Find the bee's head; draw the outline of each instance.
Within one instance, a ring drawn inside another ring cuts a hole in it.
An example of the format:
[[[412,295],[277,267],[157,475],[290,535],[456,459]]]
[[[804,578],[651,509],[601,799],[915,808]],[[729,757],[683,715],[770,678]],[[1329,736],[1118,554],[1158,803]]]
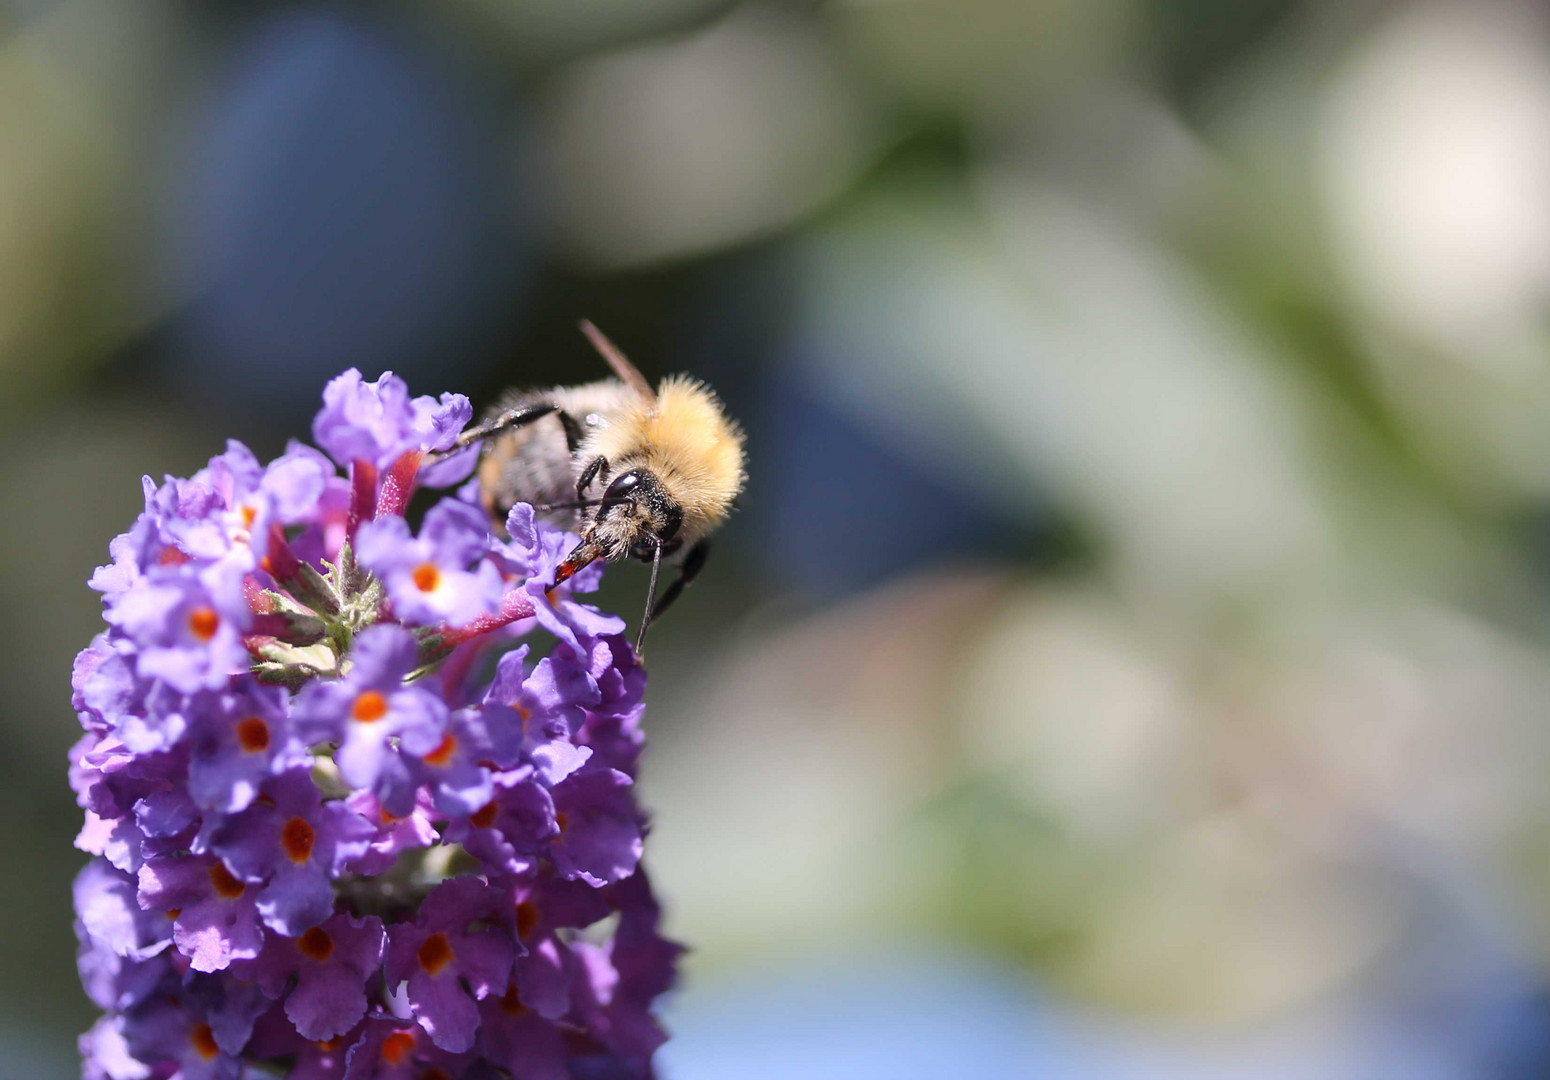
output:
[[[682,545],[678,536],[683,520],[682,507],[668,493],[658,477],[649,468],[637,467],[622,472],[614,477],[598,504],[592,508],[583,528],[582,541],[568,556],[556,572],[556,586],[595,559],[616,560],[632,557],[647,562],[674,552]]]

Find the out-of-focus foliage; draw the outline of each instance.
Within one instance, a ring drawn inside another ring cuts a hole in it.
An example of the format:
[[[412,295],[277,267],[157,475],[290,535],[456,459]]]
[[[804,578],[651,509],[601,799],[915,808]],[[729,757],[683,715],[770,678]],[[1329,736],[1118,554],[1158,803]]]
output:
[[[8,612],[4,807],[22,829],[3,908],[0,987],[0,1054],[38,1077],[70,1075],[73,1037],[90,1016],[68,963],[71,805],[62,779],[68,659],[97,621],[83,578],[134,513],[140,472],[187,474],[233,429],[270,454],[301,430],[324,377],[345,363],[405,371],[418,393],[572,381],[601,374],[573,326],[591,317],[653,375],[686,368],[712,381],[750,432],[752,484],[709,570],[651,638],[653,746],[641,790],[659,812],[651,846],[673,933],[696,946],[663,1074],[672,1077],[928,1076],[1453,1078],[1534,1076],[1548,1065],[1550,624],[1550,22],[1513,0],[638,0],[382,2],[341,6],[32,0],[0,16],[0,365],[11,467],[0,489],[0,594]],[[609,606],[633,610],[643,577],[611,573]]]

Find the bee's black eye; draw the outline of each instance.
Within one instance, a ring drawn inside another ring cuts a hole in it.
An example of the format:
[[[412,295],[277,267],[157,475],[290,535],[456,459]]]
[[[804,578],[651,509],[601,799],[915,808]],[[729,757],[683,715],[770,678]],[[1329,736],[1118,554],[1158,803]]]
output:
[[[640,483],[641,478],[638,472],[631,471],[619,475],[610,483],[605,493],[604,498],[609,500],[630,498]]]

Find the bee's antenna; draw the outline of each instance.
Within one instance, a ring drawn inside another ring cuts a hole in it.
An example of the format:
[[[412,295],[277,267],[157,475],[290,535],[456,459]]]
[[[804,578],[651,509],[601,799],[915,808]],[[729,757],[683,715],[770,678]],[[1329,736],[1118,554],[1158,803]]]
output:
[[[656,401],[656,393],[643,375],[624,355],[594,324],[585,319],[580,322],[581,330],[621,381],[654,406]]]
[[[639,627],[635,644],[635,651],[638,657],[642,656],[643,642],[646,631],[652,619],[656,590],[662,555],[662,542],[658,540],[655,548],[648,591],[646,606]]]

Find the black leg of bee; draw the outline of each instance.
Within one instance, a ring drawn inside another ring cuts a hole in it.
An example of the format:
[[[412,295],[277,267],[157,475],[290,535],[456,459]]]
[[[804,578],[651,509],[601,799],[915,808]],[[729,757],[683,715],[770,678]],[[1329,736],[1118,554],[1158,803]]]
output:
[[[528,425],[546,416],[559,412],[565,416],[557,404],[550,402],[528,404],[506,410],[462,432],[449,450],[426,455],[426,465],[444,459],[462,450],[473,443],[506,430]]]
[[[585,500],[585,492],[594,480],[600,477],[606,479],[608,464],[606,457],[599,456],[591,461],[578,478],[576,488],[577,501]]]
[[[584,438],[585,433],[581,424],[573,415],[563,409],[557,409],[558,416],[564,431],[568,450],[574,454]]]
[[[710,544],[709,539],[701,539],[689,549],[681,566],[679,576],[663,593],[654,605],[651,612],[650,621],[654,622],[681,594],[685,588],[702,570],[707,560]]]

